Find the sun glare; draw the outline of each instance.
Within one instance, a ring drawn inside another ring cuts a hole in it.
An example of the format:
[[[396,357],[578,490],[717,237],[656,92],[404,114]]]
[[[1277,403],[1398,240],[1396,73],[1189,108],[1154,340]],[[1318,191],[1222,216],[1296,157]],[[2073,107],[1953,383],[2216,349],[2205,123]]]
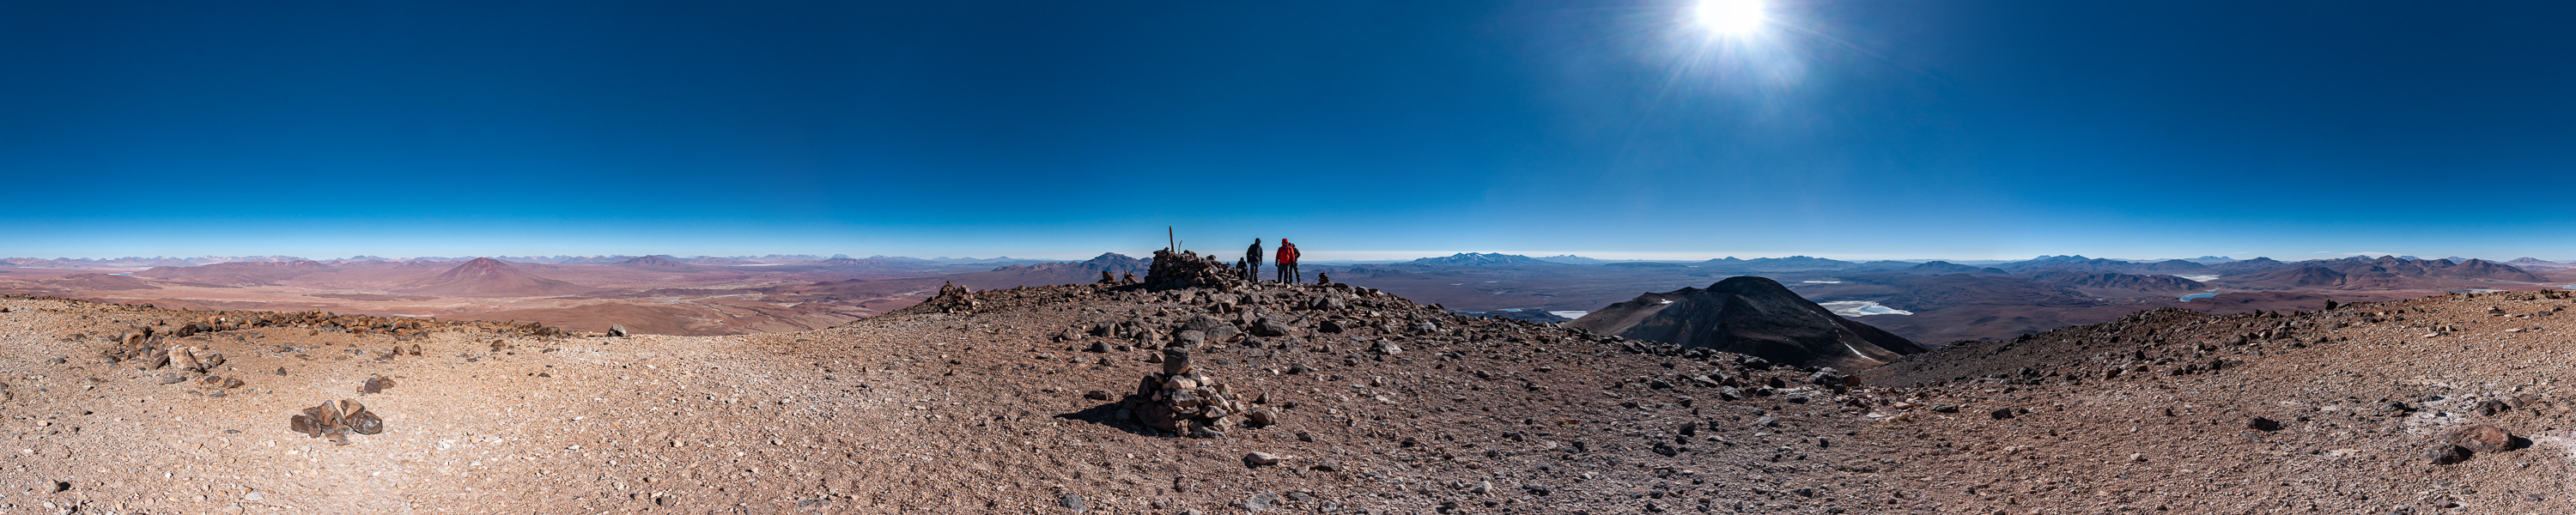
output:
[[[1766,18],[1763,3],[1759,0],[1699,0],[1695,8],[1696,19],[1702,25],[1720,35],[1737,36],[1750,34],[1762,28]]]

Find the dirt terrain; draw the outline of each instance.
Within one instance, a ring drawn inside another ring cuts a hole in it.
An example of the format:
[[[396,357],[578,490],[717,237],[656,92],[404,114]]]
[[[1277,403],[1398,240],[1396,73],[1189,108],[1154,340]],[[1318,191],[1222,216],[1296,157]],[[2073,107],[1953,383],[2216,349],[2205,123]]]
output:
[[[716,337],[536,335],[550,328],[369,318],[308,319],[153,339],[228,357],[206,374],[109,362],[102,354],[131,328],[261,320],[264,314],[185,312],[47,299],[0,299],[0,368],[8,369],[9,452],[0,510],[139,513],[346,512],[1071,512],[1140,513],[1375,510],[1545,513],[1721,509],[1789,513],[1849,512],[1881,497],[1861,471],[1877,467],[1863,448],[1829,443],[1870,420],[1801,370],[1741,368],[1728,356],[1653,348],[1518,322],[1461,317],[1352,287],[1263,287],[1165,292],[1088,285],[974,292],[827,331]],[[1218,438],[1181,438],[1117,416],[1122,398],[1165,365],[1146,361],[1189,319],[1204,315],[1244,329],[1194,346],[1198,371],[1269,414],[1275,426],[1227,428]],[[383,432],[338,443],[289,431],[289,416],[338,398],[354,400],[382,418]],[[377,376],[395,382],[377,394],[358,390]],[[242,380],[240,386],[205,385],[205,376]],[[1253,451],[1282,461],[1248,466]]]
[[[1435,310],[1363,287],[1182,282],[1179,289],[1097,284],[944,293],[923,304],[838,328],[762,335],[605,337],[542,326],[300,314],[177,311],[40,298],[0,298],[0,362],[11,451],[0,465],[0,510],[47,513],[454,512],[654,512],[1233,513],[1250,512],[1731,513],[2267,513],[2275,511],[2553,513],[2568,500],[2571,448],[2564,335],[2574,330],[2557,292],[2455,295],[2306,313],[2214,316],[2168,309],[2019,340],[1939,349],[1861,373],[1877,386],[1848,386],[1840,371],[1784,368],[1738,356]],[[382,420],[381,433],[312,436],[290,430],[289,417],[346,398]],[[2445,465],[2425,457],[2445,433],[2487,423],[2519,437]],[[1178,421],[1153,415],[1178,392],[1243,412]],[[199,373],[148,358],[173,347],[225,358]],[[1168,375],[1166,347],[1187,350],[1189,384]]]
[[[1910,357],[1860,374],[1876,385],[1906,385],[1914,403],[1955,409],[1957,413],[1921,412],[1876,425],[1862,437],[1914,466],[1904,477],[1942,505],[2043,513],[2179,512],[2184,513],[2565,513],[2576,494],[2576,412],[2571,412],[2569,337],[2576,332],[2569,291],[2451,294],[2396,302],[2345,304],[2327,311],[2210,316],[2172,308],[2140,313],[2106,324],[2066,328],[2008,341],[1966,344]],[[2460,439],[2482,427],[2498,429],[2493,450]],[[2434,461],[2452,441],[2470,449],[2459,464]]]
[[[718,335],[819,329],[902,308],[925,299],[945,280],[934,275],[992,268],[932,262],[845,260],[831,264],[687,264],[657,255],[597,264],[514,263],[491,259],[445,262],[352,261],[327,264],[305,260],[230,262],[199,266],[169,265],[137,270],[86,268],[18,268],[0,280],[0,293],[32,294],[199,310],[313,310],[455,320],[534,321],[597,333],[622,323],[635,332],[671,335]],[[1025,276],[990,272],[957,275],[961,283],[982,287],[1073,282],[1057,276],[1081,275],[1071,266],[1047,276]]]

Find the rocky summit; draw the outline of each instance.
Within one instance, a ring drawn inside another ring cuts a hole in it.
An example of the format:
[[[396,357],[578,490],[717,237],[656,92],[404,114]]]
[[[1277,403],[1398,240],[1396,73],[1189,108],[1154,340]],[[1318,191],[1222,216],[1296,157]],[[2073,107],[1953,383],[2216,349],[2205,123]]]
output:
[[[952,285],[921,305],[825,330],[734,336],[603,335],[530,324],[384,318],[313,312],[184,311],[39,297],[0,297],[0,409],[11,444],[0,478],[0,511],[52,513],[457,512],[886,513],[2555,513],[2571,499],[2568,333],[2565,292],[2482,293],[2221,316],[2167,309],[2019,338],[1885,356],[1885,366],[1841,368],[1517,320],[1468,317],[1359,286],[1249,282],[1216,260],[1168,252],[1138,281],[978,290]],[[1726,302],[1720,321],[1805,314],[1807,308],[1768,302],[1770,285],[1733,280],[1671,296],[1674,304],[1644,318]]]

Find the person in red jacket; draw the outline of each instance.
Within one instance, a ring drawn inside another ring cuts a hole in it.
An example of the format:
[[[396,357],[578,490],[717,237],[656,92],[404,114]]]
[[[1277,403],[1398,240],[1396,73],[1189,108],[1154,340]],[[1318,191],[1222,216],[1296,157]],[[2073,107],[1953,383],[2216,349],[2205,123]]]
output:
[[[1281,282],[1293,284],[1302,281],[1302,275],[1298,269],[1299,252],[1294,244],[1283,238],[1276,252],[1277,279]]]

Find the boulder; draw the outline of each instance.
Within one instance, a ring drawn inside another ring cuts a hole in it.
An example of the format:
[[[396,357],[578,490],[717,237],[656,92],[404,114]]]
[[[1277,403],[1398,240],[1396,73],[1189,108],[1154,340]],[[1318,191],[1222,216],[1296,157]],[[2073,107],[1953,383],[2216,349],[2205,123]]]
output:
[[[1277,317],[1261,317],[1252,324],[1250,331],[1253,335],[1269,337],[1289,336],[1298,330],[1290,323]]]
[[[1209,315],[1201,314],[1194,316],[1175,327],[1175,333],[1186,331],[1197,331],[1203,334],[1207,340],[1220,341],[1239,335],[1241,331],[1232,323]]]
[[[167,350],[167,361],[170,366],[186,371],[203,371],[205,366],[196,356],[191,347],[178,346]]]
[[[2454,445],[2479,453],[2489,453],[2507,451],[2518,447],[2519,440],[2506,430],[2493,425],[2479,424],[2456,429],[2448,433],[2439,443]]]
[[[361,394],[372,394],[379,393],[388,388],[392,387],[396,384],[392,379],[384,377],[380,375],[375,375],[363,383],[359,391]]]
[[[2429,463],[2439,465],[2448,465],[2460,463],[2470,459],[2472,452],[2458,445],[2440,444],[2427,449],[2420,456]]]

